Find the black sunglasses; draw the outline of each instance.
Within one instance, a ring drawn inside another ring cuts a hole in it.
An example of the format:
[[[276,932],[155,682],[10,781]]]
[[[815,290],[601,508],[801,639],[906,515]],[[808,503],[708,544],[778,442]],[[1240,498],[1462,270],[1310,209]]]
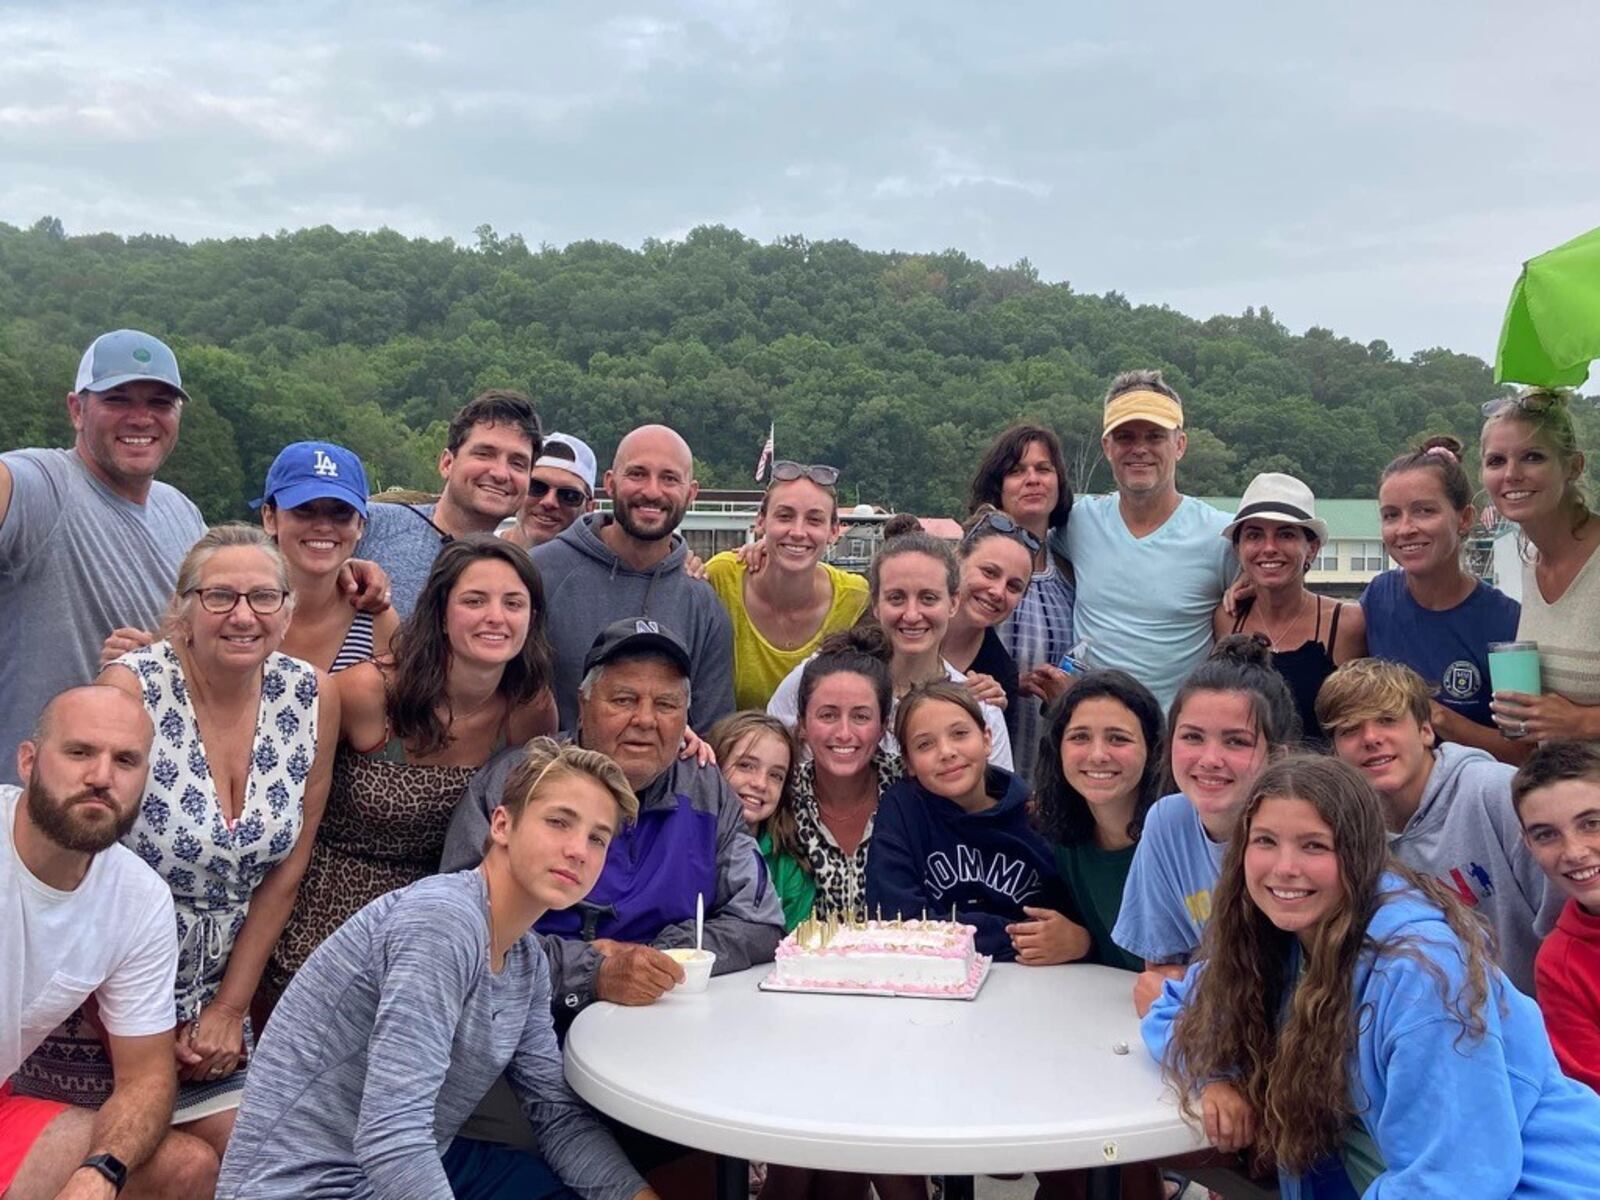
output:
[[[772,478],[774,482],[786,482],[806,478],[821,487],[828,488],[836,484],[840,474],[839,468],[824,464],[804,465],[792,461],[782,460],[774,463],[772,467]]]
[[[1019,541],[1033,554],[1037,554],[1042,546],[1040,540],[1028,530],[1000,511],[991,511],[986,513],[963,538],[962,545],[967,548],[976,541],[982,530],[988,528]]]
[[[554,490],[559,504],[567,508],[577,508],[586,502],[588,497],[582,490],[568,486],[555,486]],[[529,497],[534,500],[542,500],[552,489],[552,485],[540,480],[532,479],[529,484]]]

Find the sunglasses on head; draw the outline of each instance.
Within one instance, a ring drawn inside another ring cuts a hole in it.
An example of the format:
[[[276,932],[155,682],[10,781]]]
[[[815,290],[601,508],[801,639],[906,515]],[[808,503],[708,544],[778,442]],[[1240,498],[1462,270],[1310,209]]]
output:
[[[1037,554],[1042,546],[1039,539],[1030,531],[1018,524],[1002,511],[991,511],[986,513],[963,538],[963,545],[971,545],[983,529],[988,528],[1019,541],[1033,554]]]
[[[580,489],[568,486],[555,486],[553,490],[560,505],[567,508],[578,508],[588,500],[588,496]],[[542,500],[552,489],[552,485],[540,480],[534,479],[529,481],[529,497],[534,500]]]
[[[1552,407],[1559,400],[1557,394],[1544,390],[1537,390],[1527,394],[1508,397],[1498,397],[1484,403],[1481,408],[1482,415],[1487,418],[1502,414],[1511,409],[1530,414],[1542,413]]]
[[[786,460],[774,462],[772,469],[772,478],[774,482],[786,482],[805,478],[821,487],[828,488],[836,484],[840,473],[838,468],[824,464],[806,465]]]

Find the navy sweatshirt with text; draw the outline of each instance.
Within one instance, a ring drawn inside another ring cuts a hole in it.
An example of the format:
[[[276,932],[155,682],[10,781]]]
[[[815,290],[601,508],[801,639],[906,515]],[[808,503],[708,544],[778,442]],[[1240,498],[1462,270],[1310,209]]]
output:
[[[971,815],[953,802],[930,792],[907,775],[882,796],[875,816],[866,873],[866,909],[870,916],[948,919],[953,905],[958,920],[976,927],[976,950],[999,961],[1014,961],[1016,952],[1004,927],[1027,919],[1023,906],[1055,909],[1076,920],[1048,843],[1029,826],[1026,785],[1010,773],[991,766],[986,774],[986,789],[997,805]]]

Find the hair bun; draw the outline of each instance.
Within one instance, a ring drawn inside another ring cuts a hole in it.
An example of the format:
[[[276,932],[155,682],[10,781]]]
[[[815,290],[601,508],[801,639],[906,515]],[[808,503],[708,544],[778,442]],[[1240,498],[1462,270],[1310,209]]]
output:
[[[1465,449],[1464,443],[1458,438],[1449,434],[1430,435],[1418,446],[1417,453],[1423,455],[1431,454],[1446,455],[1456,462],[1460,462]]]
[[[880,660],[886,664],[892,662],[892,646],[887,635],[880,625],[872,621],[864,621],[856,625],[829,635],[820,645],[818,651],[818,656],[846,652],[855,652],[864,654]]]
[[[1227,635],[1215,643],[1208,655],[1208,659],[1225,659],[1270,668],[1272,661],[1271,641],[1262,633]]]
[[[890,517],[883,525],[883,540],[887,541],[911,533],[920,532],[924,529],[917,517],[907,513],[900,513]]]

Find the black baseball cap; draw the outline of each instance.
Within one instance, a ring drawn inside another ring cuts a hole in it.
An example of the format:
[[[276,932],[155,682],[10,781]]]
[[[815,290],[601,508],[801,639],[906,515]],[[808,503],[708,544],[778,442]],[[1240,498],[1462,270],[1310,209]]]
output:
[[[688,650],[675,633],[654,620],[640,617],[618,620],[605,627],[597,637],[584,659],[582,672],[586,675],[594,668],[625,654],[636,654],[649,651],[662,654],[676,665],[686,677],[690,674],[690,658]]]

